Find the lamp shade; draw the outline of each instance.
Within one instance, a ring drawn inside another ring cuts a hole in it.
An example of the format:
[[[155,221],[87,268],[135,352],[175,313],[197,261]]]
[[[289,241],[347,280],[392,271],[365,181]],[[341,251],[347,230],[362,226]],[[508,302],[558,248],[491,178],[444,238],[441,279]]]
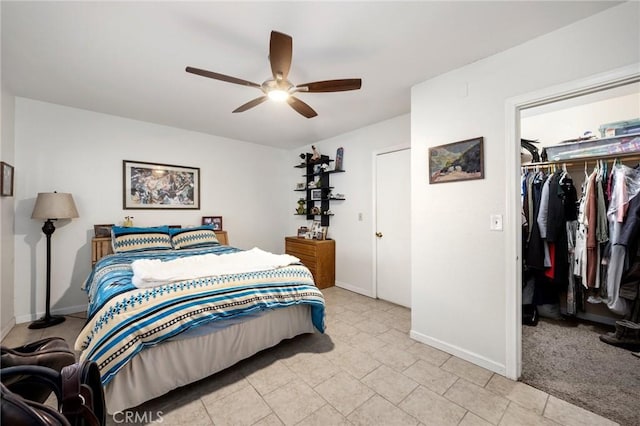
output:
[[[34,208],[32,215],[32,219],[62,219],[75,218],[79,217],[72,195],[68,193],[60,193],[54,192],[52,193],[38,193]]]

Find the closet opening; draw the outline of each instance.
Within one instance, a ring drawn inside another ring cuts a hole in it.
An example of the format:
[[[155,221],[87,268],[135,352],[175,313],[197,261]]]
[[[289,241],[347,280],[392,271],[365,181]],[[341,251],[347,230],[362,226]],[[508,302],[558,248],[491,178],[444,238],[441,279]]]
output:
[[[519,232],[520,286],[517,290],[520,296],[521,381],[543,391],[623,424],[640,424],[640,282],[640,76],[635,76],[531,103],[516,109],[521,155],[519,180],[520,196],[516,203],[520,211]]]

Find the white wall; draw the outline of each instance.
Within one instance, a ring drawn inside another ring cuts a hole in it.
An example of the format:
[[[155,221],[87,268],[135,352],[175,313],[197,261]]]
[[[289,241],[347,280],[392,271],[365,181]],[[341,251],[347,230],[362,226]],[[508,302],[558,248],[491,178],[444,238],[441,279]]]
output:
[[[52,237],[52,311],[62,313],[78,311],[86,307],[86,295],[79,288],[90,271],[90,244],[94,224],[122,223],[124,216],[133,215],[135,225],[145,226],[165,224],[199,225],[202,216],[223,215],[223,228],[228,231],[231,245],[243,248],[258,247],[280,253],[283,249],[282,238],[287,228],[287,208],[290,164],[288,151],[203,134],[16,97],[15,116],[15,154],[16,178],[15,257],[16,295],[15,314],[17,322],[31,321],[44,313],[45,285],[45,241],[41,222],[30,218],[37,192],[72,192],[80,215],[77,219],[56,222],[56,230]],[[122,163],[125,159],[187,166],[201,168],[201,210],[122,210]]]
[[[629,2],[501,53],[419,84],[412,89],[411,133],[412,145],[412,337],[504,374],[507,353],[506,294],[507,287],[521,284],[506,282],[505,265],[515,258],[515,253],[506,253],[506,234],[489,230],[490,214],[505,214],[512,209],[507,205],[506,180],[509,167],[516,168],[516,158],[506,158],[506,103],[509,98],[635,63],[640,62],[640,2]],[[471,138],[484,136],[485,179],[433,185],[428,185],[427,152],[429,147]],[[504,226],[511,229],[514,220],[507,214]]]
[[[0,331],[0,338],[4,337],[15,323],[14,318],[14,243],[13,234],[14,212],[14,197],[0,197],[0,204]],[[1,95],[0,118],[0,159],[11,165],[15,166],[14,161],[14,96],[2,85]],[[16,174],[22,171],[13,169]]]
[[[336,285],[369,296],[374,295],[373,270],[374,229],[373,218],[373,170],[374,152],[390,147],[404,144],[408,146],[410,139],[410,116],[407,114],[315,143],[319,152],[334,159],[338,147],[344,147],[343,173],[332,174],[330,178],[335,193],[345,194],[347,200],[332,202],[330,206],[335,216],[331,217],[328,236],[336,241]],[[308,223],[305,216],[293,216],[300,193],[292,191],[296,182],[303,182],[301,169],[296,169],[292,166],[300,163],[299,153],[311,152],[310,145],[290,152],[291,177],[289,185],[290,191],[288,211],[290,219],[287,235],[296,235],[297,228]],[[362,213],[362,222],[357,218]]]
[[[0,202],[0,339],[4,338],[14,324],[14,301],[13,266],[14,262],[13,235],[14,197],[1,197]],[[14,96],[8,92],[3,82],[0,86],[0,160],[13,165],[14,153],[14,119]],[[1,73],[2,67],[0,58],[0,82],[2,82]],[[1,23],[1,7],[0,9],[0,27]]]

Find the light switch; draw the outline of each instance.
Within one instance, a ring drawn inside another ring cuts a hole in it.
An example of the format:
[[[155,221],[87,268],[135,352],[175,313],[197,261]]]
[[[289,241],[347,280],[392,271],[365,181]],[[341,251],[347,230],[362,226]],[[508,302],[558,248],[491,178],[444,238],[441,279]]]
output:
[[[502,231],[503,229],[503,218],[501,214],[494,214],[490,215],[490,230],[498,231]]]

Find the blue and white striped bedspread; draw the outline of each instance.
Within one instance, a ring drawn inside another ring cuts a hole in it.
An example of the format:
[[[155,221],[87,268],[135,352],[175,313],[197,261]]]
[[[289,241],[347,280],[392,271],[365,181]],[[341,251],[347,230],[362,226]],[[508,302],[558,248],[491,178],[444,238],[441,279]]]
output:
[[[310,271],[304,265],[298,264],[265,271],[214,276],[178,281],[152,288],[136,288],[131,281],[132,277],[131,262],[138,259],[151,257],[169,261],[180,257],[213,253],[221,254],[239,251],[229,246],[219,245],[206,248],[113,254],[100,260],[85,283],[85,289],[89,296],[88,319],[75,344],[75,349],[82,352],[80,360],[88,359],[96,362],[100,368],[103,385],[107,384],[128,361],[144,348],[152,346],[199,325],[214,321],[238,317],[269,309],[286,307],[298,304],[310,304],[312,321],[317,331],[324,332],[324,297],[314,284]]]

